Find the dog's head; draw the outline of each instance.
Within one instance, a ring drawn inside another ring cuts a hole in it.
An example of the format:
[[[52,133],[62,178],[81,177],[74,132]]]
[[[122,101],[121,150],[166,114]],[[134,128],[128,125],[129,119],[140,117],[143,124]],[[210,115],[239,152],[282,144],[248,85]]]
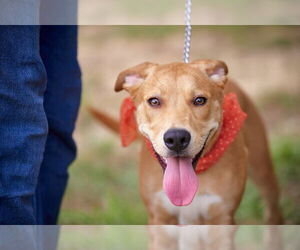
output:
[[[174,63],[162,65],[147,62],[128,69],[120,73],[116,82],[115,89],[117,91],[124,89],[129,92],[136,105],[136,118],[138,127],[141,133],[150,140],[162,166],[165,171],[164,184],[165,190],[168,189],[172,197],[168,197],[177,205],[185,205],[191,202],[191,196],[194,196],[189,188],[183,186],[193,186],[193,192],[198,186],[194,171],[197,162],[208,144],[213,141],[222,121],[222,112],[223,90],[227,80],[228,69],[224,62],[216,60],[199,60],[189,63]]]

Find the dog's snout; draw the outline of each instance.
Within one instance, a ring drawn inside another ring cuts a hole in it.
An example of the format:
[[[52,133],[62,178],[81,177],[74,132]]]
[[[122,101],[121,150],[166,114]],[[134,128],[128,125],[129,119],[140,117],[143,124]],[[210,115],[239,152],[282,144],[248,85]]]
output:
[[[185,149],[189,144],[191,139],[191,135],[190,134],[187,130],[183,129],[168,129],[170,130],[166,131],[163,138],[166,146],[171,150],[179,152]]]

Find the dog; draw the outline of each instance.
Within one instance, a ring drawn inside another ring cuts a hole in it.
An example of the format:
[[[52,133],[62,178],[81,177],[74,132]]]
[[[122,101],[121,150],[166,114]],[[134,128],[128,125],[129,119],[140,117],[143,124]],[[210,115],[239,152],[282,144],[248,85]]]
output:
[[[217,60],[204,59],[186,63],[177,62],[166,64],[159,64],[147,62],[135,66],[123,71],[119,74],[115,84],[115,91],[124,90],[128,92],[134,106],[136,126],[139,132],[139,138],[145,138],[146,143],[142,143],[139,166],[139,182],[140,194],[148,212],[148,223],[155,225],[188,225],[201,224],[208,225],[217,224],[222,225],[235,224],[234,215],[241,201],[248,175],[257,186],[265,203],[265,218],[267,224],[281,224],[283,221],[279,205],[279,188],[270,155],[265,128],[259,113],[250,99],[234,81],[228,77],[228,67],[223,61]],[[119,121],[96,109],[91,107],[90,112],[99,120],[115,132],[119,132]],[[224,131],[224,108],[226,97],[236,97],[236,104],[226,110],[232,117],[227,119],[229,124]],[[197,175],[197,165],[213,152],[218,152],[215,161]],[[217,145],[223,132],[231,141],[224,146]],[[231,130],[231,120],[237,120],[237,116],[241,114],[240,127]],[[231,112],[238,110],[236,114]]]

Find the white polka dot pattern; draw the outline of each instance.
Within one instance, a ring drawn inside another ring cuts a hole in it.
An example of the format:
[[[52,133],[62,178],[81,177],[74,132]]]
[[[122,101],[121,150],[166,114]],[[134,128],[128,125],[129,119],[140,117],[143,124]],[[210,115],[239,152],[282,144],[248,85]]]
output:
[[[220,134],[216,142],[213,146],[211,150],[204,155],[199,161],[196,167],[196,171],[198,174],[206,170],[216,163],[222,156],[226,150],[234,140],[243,125],[247,115],[241,108],[238,101],[237,97],[235,93],[230,93],[225,95],[224,99],[223,108],[223,122]]]

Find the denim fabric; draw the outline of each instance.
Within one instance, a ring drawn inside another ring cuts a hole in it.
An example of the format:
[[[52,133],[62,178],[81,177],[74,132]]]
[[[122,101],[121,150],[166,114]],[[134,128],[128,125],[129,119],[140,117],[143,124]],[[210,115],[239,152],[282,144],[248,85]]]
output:
[[[44,94],[46,87],[46,72],[39,53],[39,26],[0,26],[0,224],[32,224],[36,223],[33,206],[33,196],[37,185],[39,170],[42,161],[48,129],[47,121],[43,105]]]
[[[77,25],[77,20],[78,4],[77,0],[0,0],[0,25]]]
[[[72,138],[72,134],[77,116],[79,106],[81,89],[81,75],[77,59],[77,26],[42,26],[40,36],[40,53],[46,69],[48,77],[48,84],[44,99],[44,105],[49,125],[49,130],[43,162],[40,171],[37,195],[40,210],[38,224],[56,224],[59,208],[66,185],[68,177],[67,166],[74,160],[76,151],[75,143]]]
[[[38,25],[39,23],[40,7],[40,0],[1,0],[0,3],[0,25]],[[49,1],[47,0],[41,0],[44,1]]]
[[[27,226],[22,225],[6,226],[0,225],[0,249],[3,250],[53,250],[57,249],[58,240],[60,232],[60,226],[47,226],[29,225],[25,225]]]
[[[77,55],[77,26],[59,26],[51,27],[25,26],[0,26],[0,224],[56,224],[59,208],[68,177],[67,170],[68,166],[75,156],[76,150],[72,135],[79,105],[81,87],[79,66],[76,59]]]

